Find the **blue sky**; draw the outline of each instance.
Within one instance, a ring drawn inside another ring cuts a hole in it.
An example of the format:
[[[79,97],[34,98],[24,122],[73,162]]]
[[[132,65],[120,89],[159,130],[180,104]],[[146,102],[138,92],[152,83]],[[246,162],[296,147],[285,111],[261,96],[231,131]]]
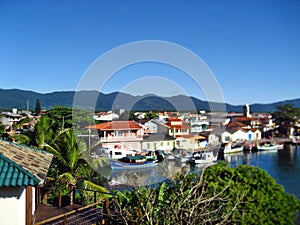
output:
[[[90,65],[99,57],[112,49],[127,43],[144,40],[159,40],[174,43],[188,49],[198,55],[212,71],[223,92],[225,102],[235,105],[250,103],[269,103],[289,99],[300,98],[300,1],[294,1],[187,1],[120,1],[85,1],[81,0],[73,1],[58,0],[40,1],[9,1],[1,0],[0,5],[0,71],[1,83],[0,88],[4,89],[17,88],[44,93],[67,90],[75,90]],[[205,100],[205,95],[188,75],[175,68],[157,63],[140,63],[123,69],[110,77],[101,91],[105,93],[116,91],[124,91],[136,95],[149,93],[167,96],[184,93]]]

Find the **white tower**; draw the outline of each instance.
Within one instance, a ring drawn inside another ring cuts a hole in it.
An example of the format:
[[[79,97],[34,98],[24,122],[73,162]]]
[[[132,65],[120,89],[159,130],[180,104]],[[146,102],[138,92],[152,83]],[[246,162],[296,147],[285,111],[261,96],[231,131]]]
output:
[[[250,118],[251,117],[250,113],[250,109],[248,104],[245,104],[243,108],[243,115],[246,117]]]

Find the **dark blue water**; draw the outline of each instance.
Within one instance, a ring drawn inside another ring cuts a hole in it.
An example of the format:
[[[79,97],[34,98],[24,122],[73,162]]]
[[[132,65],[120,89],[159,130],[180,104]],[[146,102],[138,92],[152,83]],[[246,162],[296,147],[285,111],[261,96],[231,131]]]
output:
[[[229,162],[232,166],[237,166],[241,164],[256,166],[267,171],[276,181],[284,187],[285,191],[296,196],[300,200],[300,146],[287,145],[284,149],[276,151],[257,152],[225,154],[225,161]],[[172,179],[172,177],[177,170],[181,169],[181,163],[167,160],[157,167],[148,169],[138,170],[111,171],[108,178],[111,182],[111,189],[118,189],[125,184],[125,186],[148,185],[155,184],[167,179]]]
[[[229,162],[232,165],[238,165],[243,164],[247,165],[256,166],[267,171],[276,181],[284,187],[285,191],[296,196],[300,200],[300,146],[287,145],[284,149],[276,151],[257,152],[251,153],[245,153],[225,155],[225,161]]]
[[[243,164],[252,166],[256,166],[267,171],[277,182],[279,184],[283,186],[286,192],[296,196],[300,200],[300,146],[287,145],[284,149],[276,151],[240,153],[225,154],[224,159],[233,166],[237,166]],[[173,176],[175,172],[181,168],[181,164],[177,162],[169,161],[164,162],[158,167],[142,170],[126,171],[113,171],[110,175],[110,179],[115,181],[116,186],[111,189],[126,189],[130,186],[145,184],[156,184],[168,178],[173,179],[169,176]],[[300,225],[300,212],[295,222],[296,225]],[[122,183],[128,183],[124,186],[120,185]]]

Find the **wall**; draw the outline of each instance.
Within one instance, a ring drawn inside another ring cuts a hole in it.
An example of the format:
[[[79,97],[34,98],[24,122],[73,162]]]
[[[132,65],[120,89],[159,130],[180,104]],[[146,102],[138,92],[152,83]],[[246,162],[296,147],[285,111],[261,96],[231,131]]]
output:
[[[1,187],[0,190],[0,223],[4,225],[24,225],[25,223],[25,214],[26,210],[25,197],[25,188],[23,187]]]
[[[172,151],[174,147],[174,139],[173,141],[171,140],[166,141],[160,140],[162,141],[143,141],[142,144],[142,149],[153,150],[162,150],[166,153],[168,153]]]

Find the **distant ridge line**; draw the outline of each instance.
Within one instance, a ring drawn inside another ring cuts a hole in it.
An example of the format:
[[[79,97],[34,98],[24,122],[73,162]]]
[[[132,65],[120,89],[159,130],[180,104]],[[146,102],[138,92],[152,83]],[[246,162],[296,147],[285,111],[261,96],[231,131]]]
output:
[[[120,92],[114,92],[106,94],[96,91],[83,91],[88,95],[97,92],[99,93],[95,108],[96,111],[110,111],[115,104],[119,108],[127,110],[137,111],[162,110],[167,111],[190,110],[186,102],[193,102],[194,109],[210,111],[209,102],[193,97],[181,95],[169,97],[161,97],[156,95],[148,94],[141,96],[135,96]],[[17,108],[18,110],[27,109],[34,110],[35,108],[36,99],[40,100],[42,109],[50,109],[56,106],[72,107],[75,91],[56,91],[48,93],[40,93],[28,90],[14,89],[0,89],[0,110],[10,110],[13,108]],[[273,112],[277,110],[277,106],[285,104],[290,104],[297,108],[300,108],[300,99],[293,99],[291,100],[279,101],[277,102],[266,104],[257,103],[249,105],[251,112]],[[228,112],[242,112],[243,108],[243,105],[233,105],[225,103],[227,113]],[[219,103],[210,103],[211,104],[221,104]],[[176,108],[174,107],[174,103],[176,103]]]

